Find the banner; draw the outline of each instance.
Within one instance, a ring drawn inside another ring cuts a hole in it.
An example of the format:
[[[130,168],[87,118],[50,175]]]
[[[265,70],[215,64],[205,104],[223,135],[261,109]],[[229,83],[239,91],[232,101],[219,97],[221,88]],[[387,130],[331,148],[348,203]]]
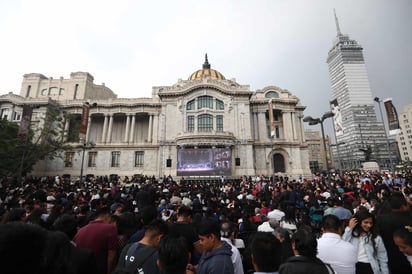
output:
[[[389,135],[394,135],[398,133],[399,133],[400,129],[397,111],[393,105],[392,100],[391,98],[388,98],[384,100],[384,103],[387,115],[388,122],[389,128]]]
[[[334,114],[333,118],[334,122],[335,135],[338,136],[343,135],[344,131],[342,120],[342,116],[338,102],[338,101],[339,100],[335,99],[330,102],[332,113]]]
[[[270,130],[270,137],[273,138],[276,136],[275,133],[274,119],[273,114],[273,106],[272,99],[270,99],[269,102],[269,114]]]
[[[18,137],[22,139],[22,140],[26,140],[28,136],[29,131],[32,117],[33,109],[34,108],[30,105],[24,105],[23,108],[22,118],[20,124],[18,133]]]
[[[84,139],[86,135],[87,131],[88,124],[89,112],[89,105],[85,104],[84,103],[82,113],[80,126],[80,130],[79,131],[80,135],[84,135],[83,138]]]

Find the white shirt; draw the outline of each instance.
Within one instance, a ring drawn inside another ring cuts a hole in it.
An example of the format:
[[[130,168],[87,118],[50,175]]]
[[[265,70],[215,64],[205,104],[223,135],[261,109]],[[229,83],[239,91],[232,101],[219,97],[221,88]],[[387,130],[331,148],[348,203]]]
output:
[[[274,232],[274,229],[270,226],[269,221],[265,221],[267,222],[264,222],[260,225],[258,226],[257,231],[262,232]]]
[[[221,237],[221,240],[226,242],[231,246],[232,256],[231,254],[231,259],[233,264],[234,270],[234,274],[244,274],[243,266],[242,262],[242,258],[238,249],[238,248],[233,245],[231,241],[227,238]]]
[[[267,215],[268,218],[271,219],[276,219],[274,220],[280,221],[285,215],[286,214],[282,211],[277,209],[273,209],[275,210],[269,212]]]
[[[324,262],[330,264],[337,274],[355,274],[356,272],[355,265],[357,261],[357,255],[356,248],[352,244],[341,239],[340,235],[333,233],[324,233],[318,240],[318,257]]]

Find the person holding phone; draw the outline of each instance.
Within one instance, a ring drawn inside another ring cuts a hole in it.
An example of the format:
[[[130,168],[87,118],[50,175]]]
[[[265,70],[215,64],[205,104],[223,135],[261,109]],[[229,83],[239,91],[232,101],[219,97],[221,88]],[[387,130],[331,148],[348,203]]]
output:
[[[365,209],[360,209],[350,220],[348,225],[345,229],[345,231],[342,237],[344,240],[353,244],[357,253],[356,274],[389,274],[387,253],[381,236],[377,232],[377,227],[373,215]]]

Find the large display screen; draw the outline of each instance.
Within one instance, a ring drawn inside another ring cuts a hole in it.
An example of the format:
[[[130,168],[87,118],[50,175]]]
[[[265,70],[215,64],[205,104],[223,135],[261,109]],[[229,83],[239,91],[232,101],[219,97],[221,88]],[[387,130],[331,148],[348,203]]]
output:
[[[231,152],[230,148],[178,148],[177,155],[177,176],[189,176],[212,175],[231,175]]]

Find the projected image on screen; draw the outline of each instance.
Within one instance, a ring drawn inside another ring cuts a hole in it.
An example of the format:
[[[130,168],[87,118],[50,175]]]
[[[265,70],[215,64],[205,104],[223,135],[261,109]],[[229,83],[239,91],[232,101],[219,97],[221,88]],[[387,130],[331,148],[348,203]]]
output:
[[[178,148],[177,171],[177,176],[213,175],[231,175],[231,152],[230,148]]]

